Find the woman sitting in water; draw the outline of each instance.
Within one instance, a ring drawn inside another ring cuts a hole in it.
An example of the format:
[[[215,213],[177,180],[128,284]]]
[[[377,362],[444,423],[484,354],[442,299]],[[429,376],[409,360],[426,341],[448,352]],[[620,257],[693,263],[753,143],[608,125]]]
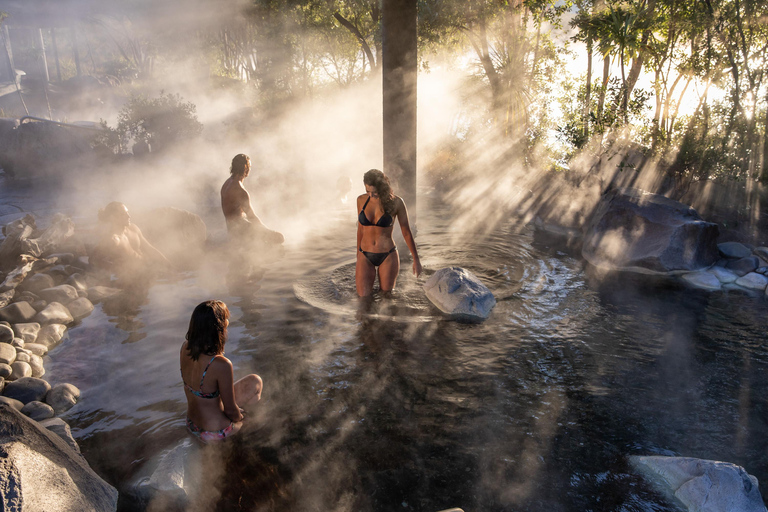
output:
[[[372,169],[365,173],[363,182],[367,193],[359,196],[357,200],[358,221],[357,238],[356,286],[358,295],[363,297],[371,294],[378,269],[380,289],[386,293],[394,288],[400,267],[399,255],[392,236],[395,219],[398,221],[405,241],[413,257],[413,272],[417,276],[423,271],[410,227],[406,207],[402,199],[393,193],[389,180],[380,170]]]
[[[189,431],[205,443],[222,440],[238,432],[242,426],[243,412],[240,406],[255,403],[260,400],[263,384],[259,375],[250,374],[234,383],[232,362],[223,355],[227,334],[229,312],[227,307],[223,302],[216,300],[208,300],[198,305],[192,313],[186,338],[180,352],[180,368],[188,405],[186,424]]]

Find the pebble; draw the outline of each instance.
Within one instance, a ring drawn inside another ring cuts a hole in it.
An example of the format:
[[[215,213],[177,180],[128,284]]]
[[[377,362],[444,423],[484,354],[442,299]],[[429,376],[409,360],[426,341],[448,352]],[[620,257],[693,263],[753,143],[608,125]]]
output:
[[[760,274],[753,272],[751,272],[742,277],[738,278],[734,283],[742,287],[753,290],[765,290],[768,285],[768,278]]]
[[[32,401],[23,406],[21,412],[32,419],[38,421],[52,418],[55,414],[53,408],[49,405],[39,401]]]
[[[0,325],[0,343],[8,343],[12,340],[14,336],[13,329],[6,325]]]
[[[10,365],[4,363],[0,363],[0,378],[6,379],[10,377],[12,373],[12,369]]]
[[[18,380],[23,378],[32,377],[32,371],[31,366],[27,362],[19,362],[11,363],[12,373],[9,380]]]
[[[41,378],[46,372],[43,363],[43,358],[37,355],[31,354],[29,363],[32,371],[32,377],[37,378]]]

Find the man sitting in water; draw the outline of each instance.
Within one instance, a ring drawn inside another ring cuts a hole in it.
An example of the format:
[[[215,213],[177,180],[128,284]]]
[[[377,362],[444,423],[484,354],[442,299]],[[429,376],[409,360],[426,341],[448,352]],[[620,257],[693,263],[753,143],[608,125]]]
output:
[[[168,259],[145,238],[138,226],[131,223],[131,218],[127,208],[122,202],[112,202],[98,212],[98,218],[103,228],[96,246],[90,256],[90,261],[95,267],[113,272],[121,279],[128,281],[141,277],[146,277],[154,271],[160,270],[165,271],[170,270],[172,266]]]
[[[244,154],[238,154],[233,158],[230,171],[231,175],[225,182],[221,189],[221,205],[227,224],[228,232],[242,243],[253,241],[269,244],[280,244],[284,242],[284,237],[281,233],[268,229],[256,215],[251,205],[249,193],[243,186],[244,179],[249,175],[251,166],[249,157]]]

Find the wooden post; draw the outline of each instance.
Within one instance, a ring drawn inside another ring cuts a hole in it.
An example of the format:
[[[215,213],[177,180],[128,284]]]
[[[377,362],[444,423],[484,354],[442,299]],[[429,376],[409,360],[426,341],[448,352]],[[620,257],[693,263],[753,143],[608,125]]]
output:
[[[73,25],[71,28],[72,44],[77,76],[81,76],[81,70],[79,53],[78,49],[77,40],[76,27]]]
[[[60,63],[58,49],[56,38],[55,28],[51,27],[51,36],[54,55],[56,67],[57,77],[57,81],[60,82],[62,81],[61,74]]]
[[[416,179],[417,157],[416,145],[417,131],[417,75],[418,71],[417,50],[417,0],[383,0],[382,11],[382,52],[383,122],[383,159],[384,171],[390,178],[396,193],[402,197],[407,205],[411,221],[415,226],[416,212]]]
[[[42,67],[44,82],[46,89],[50,79],[48,69],[46,53],[42,30],[43,29],[39,28],[37,30],[38,41],[42,54]]]

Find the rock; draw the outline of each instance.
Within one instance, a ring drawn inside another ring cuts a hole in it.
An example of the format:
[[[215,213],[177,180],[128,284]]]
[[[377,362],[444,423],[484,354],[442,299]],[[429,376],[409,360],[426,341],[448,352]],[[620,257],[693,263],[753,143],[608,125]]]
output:
[[[669,490],[692,512],[722,512],[726,511],[751,512],[765,512],[766,509],[759,491],[757,478],[748,474],[742,467],[730,463],[680,457],[648,456],[632,456],[629,461],[636,469],[649,476],[652,483],[659,485],[659,479],[666,488],[662,492]]]
[[[739,276],[743,276],[757,269],[760,264],[758,258],[754,256],[750,256],[737,260],[729,261],[725,268],[731,270]]]
[[[80,397],[80,391],[76,386],[66,383],[55,385],[48,393],[45,399],[46,403],[50,405],[57,414],[60,414],[68,410],[76,404]]]
[[[761,266],[756,269],[755,272],[763,275],[768,274],[768,266]]]
[[[95,304],[106,299],[121,293],[120,289],[103,286],[93,286],[88,289],[88,297],[91,302]]]
[[[0,310],[0,320],[4,320],[13,324],[20,323],[26,323],[31,321],[37,313],[33,307],[28,302],[16,302],[8,305]]]
[[[84,458],[57,435],[7,405],[0,405],[0,431],[6,433],[0,440],[0,449],[4,455],[3,460],[4,471],[0,472],[0,487],[4,492],[6,510],[23,510],[35,511],[58,512],[85,511],[94,512],[116,511],[118,495],[117,490],[102,480],[88,465]]]
[[[49,324],[42,327],[37,338],[37,343],[44,344],[50,349],[56,346],[63,338],[66,332],[66,326],[61,324]]]
[[[768,247],[758,247],[752,250],[753,254],[754,254],[760,258],[765,261],[768,261]]]
[[[688,284],[697,288],[709,290],[721,290],[721,282],[716,275],[708,271],[696,271],[698,272],[693,272],[682,275],[681,278]]]
[[[31,276],[26,279],[19,285],[19,289],[23,291],[28,291],[36,294],[41,290],[50,288],[55,285],[53,278],[49,275],[44,273],[38,273]]]
[[[48,351],[48,346],[44,344],[40,343],[28,343],[30,344],[25,344],[24,349],[28,351],[33,354],[40,356],[44,356]]]
[[[48,306],[35,316],[35,321],[42,325],[49,324],[68,324],[74,321],[73,317],[65,306],[57,302],[51,302]]]
[[[719,253],[725,258],[736,259],[740,259],[748,257],[752,254],[752,250],[743,244],[736,242],[725,242],[717,245]]]
[[[78,298],[77,290],[72,286],[65,284],[45,289],[39,291],[39,296],[46,301],[50,303],[57,302],[66,305]]]
[[[19,411],[23,408],[24,404],[21,402],[15,399],[9,397],[1,396],[0,397],[0,403],[4,404],[9,405]]]
[[[18,380],[23,378],[32,377],[32,370],[30,364],[25,362],[17,361],[11,364],[12,372],[8,380]]]
[[[50,258],[55,258],[61,263],[65,265],[72,265],[76,259],[74,253],[65,253],[54,253],[47,256]]]
[[[465,269],[458,267],[450,267],[438,270],[425,282],[424,287],[427,298],[443,312],[451,315],[460,320],[477,321],[486,319],[497,302],[489,289],[478,280],[475,276]]]
[[[87,298],[88,296],[87,291],[85,290],[78,290],[78,296],[82,298]]]
[[[33,264],[34,263],[30,262],[20,266],[9,272],[4,280],[0,285],[0,292],[4,292],[11,289],[15,289],[26,277],[28,273],[32,270]]]
[[[142,228],[143,235],[175,265],[180,268],[193,268],[200,260],[200,256],[204,248],[207,237],[207,228],[201,217],[191,212],[171,207],[161,207],[139,216],[137,222]]]
[[[54,410],[50,405],[37,401],[33,401],[28,403],[21,409],[21,413],[36,421],[48,419],[54,417]]]
[[[16,353],[16,356],[15,361],[19,361],[29,363],[30,361],[30,353],[20,351]]]
[[[0,343],[0,363],[11,365],[16,359],[16,348],[10,344],[6,343]]]
[[[25,344],[22,338],[13,338],[12,342],[11,340],[11,345],[18,349],[19,348],[24,348]]]
[[[588,262],[597,267],[624,270],[660,272],[669,272],[679,270],[695,270],[710,266],[717,260],[718,252],[716,241],[719,233],[717,224],[705,222],[692,208],[662,196],[633,189],[614,189],[604,194],[587,227],[583,244],[582,254]]]
[[[0,308],[4,307],[11,303],[15,294],[15,289],[11,289],[4,292],[0,292]]]
[[[70,273],[67,267],[63,265],[57,265],[45,271],[47,272],[45,273],[52,277],[56,285],[59,285],[63,283],[70,277]]]
[[[751,272],[739,278],[735,282],[735,284],[747,289],[756,290],[765,290],[768,285],[768,278],[760,274],[753,272]]]
[[[24,404],[34,401],[42,401],[51,388],[49,383],[39,378],[25,377],[12,382],[7,383],[3,391],[3,395],[20,401]]]
[[[46,308],[48,304],[47,302],[42,300],[38,300],[31,303],[30,304],[38,313],[45,309]]]
[[[160,457],[160,461],[150,478],[148,484],[151,489],[162,492],[171,493],[178,496],[187,496],[187,491],[184,484],[188,486],[190,482],[185,482],[187,460],[193,447],[189,439],[186,439]]]
[[[43,360],[41,356],[35,354],[31,354],[29,363],[31,369],[33,378],[40,378],[44,376],[46,372],[43,364]]]
[[[90,300],[84,297],[81,297],[70,303],[68,307],[70,313],[75,320],[79,320],[91,314],[94,309],[94,305],[90,301]]]
[[[0,325],[0,343],[8,343],[12,341],[14,337],[14,330],[6,325]]]
[[[39,421],[40,426],[42,426],[60,437],[77,453],[81,453],[79,446],[72,435],[70,427],[65,421],[60,418],[52,418]]]
[[[714,266],[706,271],[717,277],[720,282],[724,284],[731,283],[740,277],[733,272],[723,267]]]
[[[23,339],[25,343],[34,343],[36,340],[41,328],[40,324],[35,322],[30,323],[19,323],[15,324],[13,329],[16,336]]]
[[[22,253],[31,254],[36,257],[40,257],[44,254],[50,252],[74,234],[74,224],[69,217],[61,213],[57,213],[53,217],[49,226],[35,239],[25,239],[21,241]]]
[[[7,379],[11,376],[12,372],[12,368],[9,364],[1,363],[0,364],[0,378]]]
[[[79,295],[80,291],[87,292],[87,286],[85,278],[79,273],[74,273],[67,278],[66,284],[71,286],[77,290]]]

